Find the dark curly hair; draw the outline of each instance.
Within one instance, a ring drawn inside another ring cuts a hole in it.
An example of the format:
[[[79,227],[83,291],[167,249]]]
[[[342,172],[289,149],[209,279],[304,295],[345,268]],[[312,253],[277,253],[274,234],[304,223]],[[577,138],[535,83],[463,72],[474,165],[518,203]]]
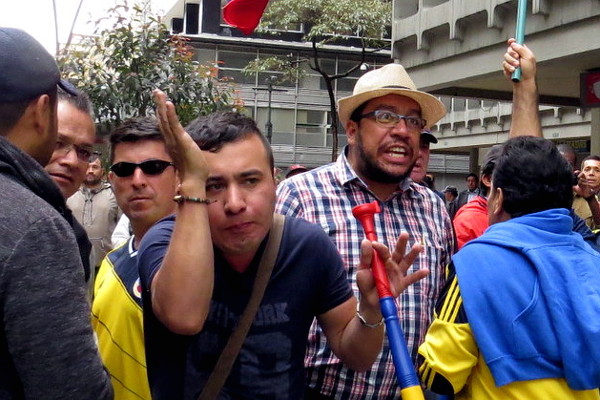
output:
[[[256,136],[261,140],[266,152],[272,173],[274,170],[274,158],[270,144],[262,134],[253,119],[237,112],[230,111],[214,112],[206,116],[200,116],[188,124],[185,129],[202,150],[206,151],[217,152],[226,144],[235,142],[251,136]]]
[[[505,143],[501,154],[496,163],[492,178],[493,188],[501,188],[503,192],[503,209],[514,218],[519,216],[555,208],[571,208],[573,198],[572,189],[572,174],[570,166],[551,141],[538,137],[520,136],[509,140]]]

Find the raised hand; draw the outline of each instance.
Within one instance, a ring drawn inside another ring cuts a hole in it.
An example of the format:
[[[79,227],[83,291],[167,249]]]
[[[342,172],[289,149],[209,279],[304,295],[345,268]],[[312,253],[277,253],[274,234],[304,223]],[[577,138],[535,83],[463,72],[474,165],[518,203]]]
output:
[[[536,73],[536,61],[535,54],[525,45],[517,44],[515,38],[508,39],[508,47],[504,56],[504,60],[502,64],[504,76],[509,80],[511,80],[511,75],[515,70],[516,68],[520,67],[522,76],[521,81],[526,80],[535,79]]]
[[[425,277],[429,274],[429,270],[422,269],[410,274],[406,273],[416,258],[423,248],[420,244],[413,245],[408,253],[406,253],[406,248],[408,240],[408,232],[401,232],[393,253],[390,253],[388,248],[383,244],[365,239],[361,242],[360,263],[358,267],[357,278],[357,284],[361,293],[361,310],[367,305],[371,308],[379,308],[379,297],[375,285],[374,279],[370,269],[374,251],[378,253],[385,266],[391,289],[393,296],[396,297],[410,285]]]
[[[187,181],[199,181],[203,186],[208,176],[208,167],[204,157],[203,152],[184,129],[180,123],[174,107],[173,103],[167,100],[166,94],[160,90],[157,89],[153,91],[153,97],[156,104],[156,113],[160,129],[163,135],[168,150],[178,171],[179,177],[182,184]]]
[[[594,196],[600,191],[600,187],[594,186],[591,181],[587,180],[583,172],[575,171],[575,175],[576,173],[578,178],[578,183],[573,188],[574,192],[578,195],[586,199],[591,198],[589,197]]]

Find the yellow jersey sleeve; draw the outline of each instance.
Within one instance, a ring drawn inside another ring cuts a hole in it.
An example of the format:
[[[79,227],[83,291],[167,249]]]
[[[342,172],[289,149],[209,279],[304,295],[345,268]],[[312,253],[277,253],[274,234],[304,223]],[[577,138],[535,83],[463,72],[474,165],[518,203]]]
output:
[[[424,343],[419,347],[420,362],[419,373],[422,382],[428,388],[436,393],[445,394],[458,393],[468,381],[472,369],[478,362],[479,352],[463,308],[457,278],[451,265],[447,283],[437,304],[433,322],[429,328]]]

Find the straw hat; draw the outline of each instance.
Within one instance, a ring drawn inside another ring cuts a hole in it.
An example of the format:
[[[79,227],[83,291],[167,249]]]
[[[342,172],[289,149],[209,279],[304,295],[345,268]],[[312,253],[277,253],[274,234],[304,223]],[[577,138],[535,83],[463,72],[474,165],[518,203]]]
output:
[[[395,94],[411,98],[420,105],[422,117],[427,121],[426,127],[430,127],[440,120],[446,113],[446,109],[442,102],[435,97],[427,93],[418,90],[402,65],[398,64],[388,64],[380,68],[369,71],[359,78],[354,88],[352,96],[345,97],[338,100],[338,112],[341,123],[345,126],[350,119],[352,112],[362,104],[371,99],[384,96],[390,94]]]

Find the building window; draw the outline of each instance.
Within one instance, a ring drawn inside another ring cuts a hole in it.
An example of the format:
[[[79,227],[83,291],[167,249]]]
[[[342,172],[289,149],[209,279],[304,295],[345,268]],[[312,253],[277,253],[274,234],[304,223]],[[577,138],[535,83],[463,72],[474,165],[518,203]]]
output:
[[[285,144],[294,145],[293,137],[295,121],[293,109],[287,109],[271,108],[272,137],[271,140],[271,144]],[[256,119],[257,125],[266,137],[267,134],[266,126],[268,119],[268,107],[257,107],[256,112]]]

